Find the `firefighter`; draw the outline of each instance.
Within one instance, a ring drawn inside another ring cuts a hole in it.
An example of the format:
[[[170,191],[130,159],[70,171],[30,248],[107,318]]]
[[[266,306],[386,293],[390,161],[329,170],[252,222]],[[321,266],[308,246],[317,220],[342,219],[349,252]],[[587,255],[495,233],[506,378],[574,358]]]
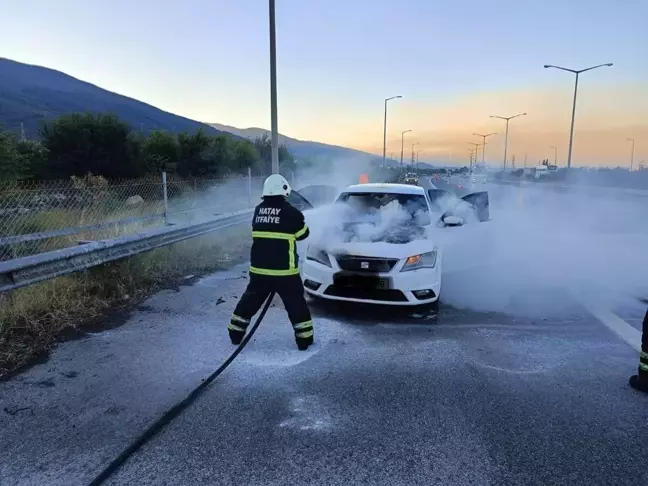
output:
[[[640,357],[640,361],[638,370],[638,374],[634,375],[630,378],[630,386],[642,392],[648,393],[648,311],[647,311],[643,320],[642,339],[642,343]]]
[[[291,192],[291,188],[286,179],[278,174],[274,174],[265,179],[262,195],[262,202],[255,208],[252,223],[252,243],[248,285],[233,313],[228,329],[232,344],[237,345],[241,343],[251,319],[255,315],[271,292],[277,293],[283,302],[294,331],[296,343],[299,350],[306,350],[313,342],[314,331],[311,314],[305,300],[303,284],[299,274],[296,241],[300,241],[308,237],[310,232],[302,212],[290,204],[287,199]]]

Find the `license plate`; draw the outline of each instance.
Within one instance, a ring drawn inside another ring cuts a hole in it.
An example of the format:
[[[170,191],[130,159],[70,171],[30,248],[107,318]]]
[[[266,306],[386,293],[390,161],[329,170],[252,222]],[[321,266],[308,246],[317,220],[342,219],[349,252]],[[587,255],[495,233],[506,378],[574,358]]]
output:
[[[334,286],[368,289],[376,289],[383,290],[390,289],[390,279],[386,278],[349,275],[336,275],[334,278]]]

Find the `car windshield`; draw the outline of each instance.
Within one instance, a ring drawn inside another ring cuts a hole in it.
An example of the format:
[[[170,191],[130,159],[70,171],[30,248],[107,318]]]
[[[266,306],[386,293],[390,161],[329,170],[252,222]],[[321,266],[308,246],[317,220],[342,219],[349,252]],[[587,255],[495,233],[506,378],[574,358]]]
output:
[[[357,214],[372,214],[387,208],[401,209],[405,211],[409,216],[414,217],[422,213],[427,214],[428,208],[426,200],[424,196],[419,194],[409,194],[387,193],[374,192],[368,193],[344,193],[338,198],[338,203],[344,203]]]

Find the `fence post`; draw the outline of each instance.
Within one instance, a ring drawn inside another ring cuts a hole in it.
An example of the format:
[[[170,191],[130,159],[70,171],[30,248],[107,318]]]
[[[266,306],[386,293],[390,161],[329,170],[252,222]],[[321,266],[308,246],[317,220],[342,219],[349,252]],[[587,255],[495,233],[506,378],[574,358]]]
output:
[[[163,192],[164,202],[164,213],[165,225],[169,225],[168,212],[168,206],[167,185],[167,181],[166,172],[164,171],[163,170],[162,175]]]
[[[248,167],[248,187],[249,203],[249,207],[252,207],[252,174],[251,167]]]

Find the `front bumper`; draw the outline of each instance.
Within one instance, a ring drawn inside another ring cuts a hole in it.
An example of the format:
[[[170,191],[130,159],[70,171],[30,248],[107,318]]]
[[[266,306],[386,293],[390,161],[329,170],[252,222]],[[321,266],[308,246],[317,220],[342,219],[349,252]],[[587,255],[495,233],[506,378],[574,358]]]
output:
[[[301,274],[305,289],[308,294],[325,299],[352,302],[399,306],[411,306],[429,304],[438,300],[441,288],[441,260],[439,254],[435,268],[431,269],[421,269],[404,272],[400,272],[398,267],[387,273],[370,274],[374,276],[391,279],[390,289],[365,289],[361,287],[339,287],[334,285],[334,274],[341,271],[340,268],[331,268],[311,260],[305,260],[301,268]],[[362,272],[357,272],[356,276],[362,276]],[[421,294],[426,290],[430,292],[426,294]]]

